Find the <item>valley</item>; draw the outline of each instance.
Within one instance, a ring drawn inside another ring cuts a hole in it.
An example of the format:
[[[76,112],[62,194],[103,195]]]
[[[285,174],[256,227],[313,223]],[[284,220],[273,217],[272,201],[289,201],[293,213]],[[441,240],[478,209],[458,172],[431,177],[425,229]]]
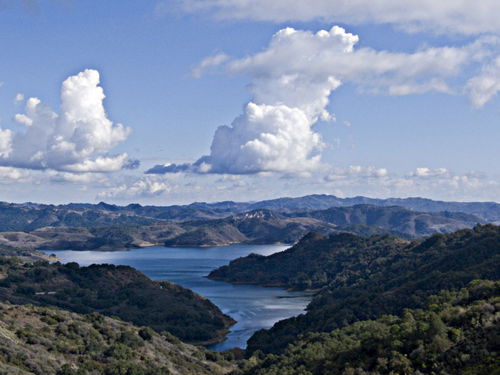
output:
[[[500,263],[500,229],[476,212],[472,213],[441,211],[422,212],[389,205],[358,205],[311,209],[311,205],[331,198],[306,197],[302,200],[289,200],[259,203],[274,208],[251,208],[243,204],[197,204],[205,210],[213,209],[211,218],[190,219],[185,207],[176,207],[177,218],[121,217],[123,208],[106,205],[85,206],[81,217],[100,211],[93,223],[110,221],[109,225],[70,226],[52,221],[50,225],[23,231],[0,232],[3,256],[0,266],[0,354],[0,370],[9,373],[63,374],[123,371],[145,373],[260,375],[292,373],[299,367],[304,374],[348,372],[356,366],[380,375],[394,370],[426,372],[428,364],[448,372],[460,365],[471,374],[484,375],[497,367],[494,336],[499,327],[496,317]],[[49,360],[28,362],[24,359],[34,350],[58,353]],[[409,324],[409,319],[419,326],[436,325],[439,330],[393,332]],[[481,320],[491,322],[480,327],[471,325],[478,313],[475,306],[482,306]],[[373,337],[380,337],[384,344],[373,349]],[[49,345],[51,338],[62,344],[56,347]],[[23,306],[15,316],[12,306]],[[316,349],[317,355],[309,358],[308,351]],[[393,340],[403,341],[402,346],[393,346]],[[2,225],[13,227],[18,224],[6,221]],[[149,207],[147,213],[162,211]],[[138,205],[126,210],[143,210]],[[92,347],[104,349],[99,355]],[[65,326],[78,333],[67,333]],[[341,346],[344,354],[335,355]]]

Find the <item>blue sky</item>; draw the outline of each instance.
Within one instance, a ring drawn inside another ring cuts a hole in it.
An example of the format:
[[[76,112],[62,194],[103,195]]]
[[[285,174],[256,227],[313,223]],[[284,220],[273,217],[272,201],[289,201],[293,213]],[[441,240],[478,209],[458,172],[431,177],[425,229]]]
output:
[[[317,193],[382,197],[420,196],[450,200],[499,200],[500,124],[499,100],[495,93],[500,90],[500,28],[493,16],[500,11],[495,1],[453,2],[408,1],[404,10],[386,1],[357,0],[352,2],[276,0],[271,7],[264,0],[108,1],[50,0],[0,1],[0,191],[3,201],[64,203],[105,201],[126,204],[132,202],[163,205],[196,201],[252,200]]]

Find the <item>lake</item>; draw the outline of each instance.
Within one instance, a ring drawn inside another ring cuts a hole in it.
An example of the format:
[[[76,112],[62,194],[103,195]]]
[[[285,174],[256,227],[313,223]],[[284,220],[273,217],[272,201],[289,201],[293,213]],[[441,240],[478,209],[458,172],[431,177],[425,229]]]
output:
[[[270,245],[239,245],[205,248],[173,248],[156,246],[125,251],[44,251],[48,253],[54,253],[64,262],[76,262],[83,266],[106,263],[117,265],[129,265],[139,270],[154,280],[169,280],[194,291],[210,300],[215,304],[225,313],[237,321],[227,336],[227,341],[211,346],[210,349],[220,351],[236,347],[245,348],[247,339],[256,331],[263,328],[269,328],[275,323],[280,320],[301,314],[311,299],[311,294],[300,292],[292,292],[279,288],[264,287],[249,285],[233,285],[225,282],[209,280],[205,277],[210,271],[223,265],[228,264],[230,260],[253,253],[268,255],[285,249],[290,246]]]

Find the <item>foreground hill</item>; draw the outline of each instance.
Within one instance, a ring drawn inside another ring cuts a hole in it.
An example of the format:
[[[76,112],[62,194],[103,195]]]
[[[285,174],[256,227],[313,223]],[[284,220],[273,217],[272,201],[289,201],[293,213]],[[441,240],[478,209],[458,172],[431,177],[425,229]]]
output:
[[[0,260],[0,300],[18,304],[29,304],[59,307],[79,313],[97,312],[110,316],[115,316],[138,325],[146,325],[159,332],[168,331],[186,341],[196,343],[210,343],[222,341],[228,327],[235,322],[225,315],[211,302],[189,290],[169,282],[154,282],[138,271],[128,266],[98,265],[79,267],[76,263],[60,264],[50,264],[45,262],[25,263],[14,260]]]
[[[401,317],[387,315],[375,320],[363,321],[326,333],[309,333],[294,342],[280,355],[270,355],[263,358],[256,356],[249,360],[246,367],[239,373],[249,375],[262,375],[295,374],[307,375],[320,374],[324,375],[345,374],[439,374],[488,375],[500,373],[500,356],[498,344],[498,338],[500,334],[500,283],[489,281],[476,281],[458,292],[444,292],[429,299],[426,309],[405,310]]]
[[[373,319],[385,314],[399,314],[406,308],[421,308],[429,296],[443,289],[454,289],[461,288],[474,279],[500,280],[500,226],[485,225],[447,235],[437,234],[423,241],[409,243],[389,236],[363,238],[349,234],[344,234],[329,236],[309,235],[289,250],[266,257],[252,255],[232,262],[229,266],[223,267],[211,273],[209,277],[234,282],[280,285],[297,289],[321,288],[308,307],[307,314],[279,322],[272,329],[259,331],[249,340],[248,349],[250,353],[258,349],[268,352],[283,350],[299,333],[312,332],[326,332],[360,320]]]
[[[458,292],[444,292],[429,298],[425,309],[407,309],[400,317],[387,315],[375,320],[358,322],[327,333],[309,333],[299,338],[281,354],[264,356],[260,353],[243,362],[229,361],[226,356],[183,343],[167,332],[159,334],[146,327],[140,327],[95,313],[84,315],[53,308],[27,305],[23,306],[0,303],[0,374],[17,375],[114,375],[121,374],[150,375],[171,374],[188,375],[195,374],[270,375],[295,374],[299,375],[370,374],[446,374],[485,375],[498,374],[500,367],[498,348],[500,301],[500,283],[477,280]]]
[[[40,375],[117,375],[122,374],[149,375],[172,374],[187,375],[198,374],[202,375],[223,374],[231,370],[231,365],[224,361],[220,355],[183,343],[168,333],[161,335],[145,327],[139,327],[95,313],[86,315],[78,314],[54,308],[27,305],[23,306],[0,303],[0,374],[17,375],[35,374]]]
[[[167,221],[151,225],[137,226],[63,227],[58,226],[41,228],[28,232],[0,232],[0,245],[32,249],[64,249],[85,250],[90,249],[111,250],[153,245],[203,247],[242,243],[262,244],[283,243],[293,244],[310,231],[326,234],[348,232],[366,236],[377,234],[388,233],[409,239],[417,238],[435,233],[446,233],[473,226],[482,220],[474,215],[448,212],[432,213],[422,213],[398,207],[382,207],[366,205],[359,205],[351,207],[332,208],[325,210],[290,213],[262,209],[246,212],[220,219],[200,220],[179,222]]]

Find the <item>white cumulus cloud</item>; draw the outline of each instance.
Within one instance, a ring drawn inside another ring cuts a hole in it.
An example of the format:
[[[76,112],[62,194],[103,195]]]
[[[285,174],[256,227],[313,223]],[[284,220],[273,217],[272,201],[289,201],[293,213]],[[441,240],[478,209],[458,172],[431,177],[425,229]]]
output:
[[[461,200],[465,199],[475,201],[487,199],[489,200],[498,195],[499,183],[486,175],[473,171],[463,174],[456,174],[446,168],[437,168],[419,167],[412,171],[403,174],[389,173],[387,169],[369,166],[332,167],[329,172],[316,182],[319,189],[325,188],[341,192],[341,195],[350,196],[358,195],[383,197],[426,196],[446,200]],[[309,180],[309,185],[313,184]]]
[[[100,80],[99,73],[95,70],[88,69],[76,75],[71,76],[64,81],[61,88],[61,109],[59,115],[37,98],[31,98],[27,100],[24,113],[15,115],[14,120],[25,127],[24,131],[14,132],[7,129],[0,130],[0,165],[32,169],[50,169],[59,171],[82,172],[108,172],[122,169],[128,162],[128,154],[112,155],[108,154],[114,147],[125,140],[132,130],[120,124],[114,124],[107,116],[103,105],[103,101],[105,97],[103,89],[99,86]]]
[[[319,121],[331,121],[336,118],[327,110],[331,93],[343,83],[353,83],[362,89],[374,92],[384,92],[390,95],[402,95],[417,94],[433,91],[448,93],[463,90],[461,86],[455,89],[450,87],[448,80],[455,85],[456,78],[465,68],[492,57],[489,47],[498,46],[499,40],[494,37],[482,37],[471,43],[460,47],[430,47],[418,50],[413,53],[399,53],[363,47],[355,48],[360,37],[347,32],[342,27],[334,26],[329,30],[315,32],[285,28],[274,34],[267,48],[261,52],[239,59],[203,60],[201,65],[222,65],[227,73],[251,76],[249,88],[253,99],[245,105],[244,112],[228,126],[220,126],[215,133],[209,155],[203,157],[194,163],[181,165],[169,164],[154,166],[147,173],[166,173],[181,172],[246,174],[266,172],[301,173],[313,170],[320,166],[320,158],[323,145],[320,135],[314,130],[314,124]]]
[[[316,168],[320,158],[318,154],[322,147],[322,143],[319,135],[311,130],[312,121],[301,108],[282,105],[268,105],[249,102],[246,107],[245,113],[232,122],[232,126],[222,126],[217,129],[212,142],[210,157],[206,160],[211,172],[240,174],[268,171],[293,172]]]

